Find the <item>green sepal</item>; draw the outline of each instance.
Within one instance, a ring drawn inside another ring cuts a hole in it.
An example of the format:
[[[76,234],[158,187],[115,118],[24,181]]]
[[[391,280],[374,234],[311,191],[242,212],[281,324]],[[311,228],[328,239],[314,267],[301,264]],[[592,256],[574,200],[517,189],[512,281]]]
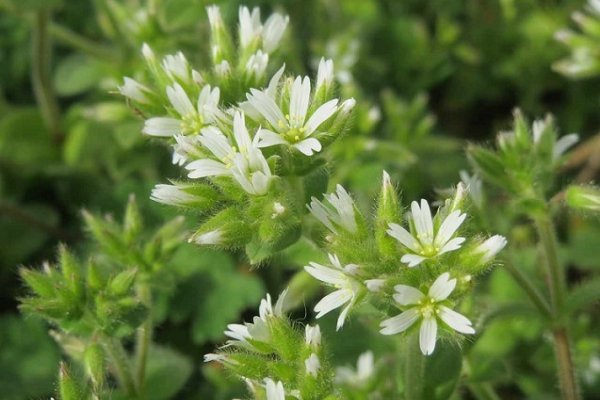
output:
[[[567,188],[565,195],[565,199],[566,203],[570,208],[581,211],[590,211],[594,213],[600,212],[600,190],[599,188],[592,186],[572,185]]]
[[[25,282],[28,287],[38,296],[44,298],[52,298],[55,294],[56,287],[51,276],[45,273],[40,272],[25,268],[21,268],[19,271],[20,276]]]
[[[387,232],[390,223],[394,223],[401,224],[402,220],[401,207],[399,199],[395,189],[391,182],[388,174],[384,170],[381,189],[379,196],[375,221],[375,238],[379,252],[385,257],[391,258],[397,256],[397,244],[396,240],[389,236]]]
[[[477,146],[472,145],[466,150],[470,160],[478,172],[487,180],[503,189],[510,190],[512,186],[506,175],[505,167],[501,159],[493,151]]]
[[[136,268],[131,269],[127,270],[121,272],[111,279],[107,287],[107,291],[109,295],[117,297],[122,296],[128,293],[131,289],[135,281],[138,271]]]
[[[78,380],[70,370],[65,362],[61,362],[59,369],[59,384],[60,400],[79,400],[87,398],[85,394],[84,385],[78,381]]]
[[[128,254],[130,249],[122,239],[121,235],[117,226],[109,221],[101,219],[84,210],[83,213],[84,220],[89,230],[92,234],[94,238],[102,248],[105,251],[110,255],[119,258],[126,254]]]
[[[84,360],[85,370],[92,382],[96,391],[100,389],[104,384],[106,365],[105,361],[106,357],[102,346],[97,343],[93,343],[88,345],[84,353]]]
[[[143,223],[141,215],[134,195],[130,195],[127,206],[125,212],[124,220],[123,225],[123,237],[125,242],[129,245],[133,244],[138,236],[141,232],[143,228]]]
[[[195,242],[199,244],[210,245],[214,245],[226,248],[238,248],[244,246],[250,239],[253,229],[252,224],[247,223],[245,216],[238,208],[233,206],[222,210],[204,222],[201,226],[189,239],[190,242]],[[218,239],[214,240],[203,241],[206,235],[213,232],[218,232]]]

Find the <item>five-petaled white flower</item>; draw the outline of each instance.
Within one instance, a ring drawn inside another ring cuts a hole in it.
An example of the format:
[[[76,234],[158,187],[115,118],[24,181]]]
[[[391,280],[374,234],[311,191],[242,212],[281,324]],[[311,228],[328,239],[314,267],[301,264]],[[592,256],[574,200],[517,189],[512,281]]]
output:
[[[338,227],[354,234],[358,228],[355,215],[355,208],[353,200],[342,186],[338,184],[334,193],[324,195],[325,199],[329,204],[325,204],[314,197],[311,198],[311,203],[307,207],[311,213],[333,233],[338,234]]]
[[[358,270],[359,266],[355,264],[349,264],[343,267],[336,255],[328,254],[332,267],[327,267],[311,261],[309,266],[304,267],[307,272],[317,279],[336,288],[337,290],[327,295],[317,303],[314,309],[317,313],[316,318],[320,318],[335,309],[347,304],[338,317],[336,328],[338,330],[342,327],[349,311],[356,301],[363,289],[362,285],[355,277]]]
[[[227,346],[234,346],[246,348],[257,351],[261,351],[255,347],[247,340],[250,339],[256,341],[268,342],[270,339],[270,333],[268,325],[269,318],[277,318],[283,316],[283,308],[287,289],[280,295],[274,307],[269,294],[267,294],[265,299],[262,299],[259,308],[259,316],[253,317],[253,322],[241,324],[229,324],[224,334],[233,340],[227,340]]]
[[[195,178],[229,175],[233,177],[247,193],[255,195],[262,195],[267,192],[272,176],[269,165],[261,151],[256,145],[256,137],[252,140],[246,127],[243,113],[236,111],[233,122],[233,134],[235,141],[235,146],[216,126],[210,126],[203,128],[198,139],[218,160],[206,158],[190,162],[186,167],[189,171],[188,177]]]
[[[384,320],[381,324],[381,333],[385,335],[392,335],[405,331],[420,320],[420,331],[419,335],[420,349],[425,356],[433,353],[437,338],[438,319],[450,328],[464,334],[474,334],[475,332],[470,321],[464,316],[441,304],[445,301],[455,288],[457,281],[446,272],[440,275],[434,282],[426,295],[414,287],[403,285],[395,285],[394,300],[401,306],[412,306],[397,316]]]
[[[145,121],[143,133],[151,136],[168,137],[174,136],[180,134],[186,135],[198,133],[203,126],[213,123],[222,118],[224,114],[218,107],[220,92],[218,87],[211,89],[210,85],[206,85],[201,91],[195,108],[184,89],[176,83],[172,86],[167,87],[167,95],[172,106],[180,118],[166,117],[154,117]]]
[[[290,90],[289,105],[285,114],[282,109],[266,91],[251,89],[251,93],[247,95],[248,102],[265,119],[269,127],[260,129],[257,135],[259,148],[282,144],[289,144],[305,155],[310,156],[320,151],[322,147],[320,142],[312,136],[322,124],[335,114],[338,109],[338,99],[333,99],[319,106],[309,117],[308,113],[311,96],[311,86],[309,77],[297,77],[294,81]],[[282,103],[288,104],[287,100]]]
[[[400,225],[394,223],[390,223],[387,233],[399,241],[407,249],[407,254],[402,256],[401,262],[406,263],[409,267],[413,267],[421,263],[423,260],[435,257],[450,251],[460,248],[465,239],[462,237],[453,237],[457,230],[466,218],[466,214],[461,214],[460,210],[456,210],[450,213],[444,220],[440,222],[439,227],[435,229],[429,205],[427,201],[422,198],[420,207],[416,201],[412,201],[411,208],[412,213],[410,227],[412,234]]]

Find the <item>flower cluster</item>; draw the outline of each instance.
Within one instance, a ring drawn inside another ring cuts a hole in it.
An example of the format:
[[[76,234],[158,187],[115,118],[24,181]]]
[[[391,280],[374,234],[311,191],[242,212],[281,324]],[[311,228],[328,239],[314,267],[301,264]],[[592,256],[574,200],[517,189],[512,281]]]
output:
[[[497,137],[497,152],[473,144],[469,149],[468,154],[477,171],[482,178],[513,194],[532,200],[543,198],[546,191],[551,188],[555,170],[564,162],[564,153],[577,142],[579,138],[577,134],[569,134],[559,138],[553,119],[549,116],[542,120],[534,121],[531,128],[519,110],[515,110],[513,129],[507,132],[500,132]]]
[[[302,335],[284,315],[286,292],[283,292],[274,306],[269,295],[261,301],[259,308],[259,316],[254,317],[251,323],[229,325],[225,335],[230,338],[219,352],[205,355],[205,362],[216,361],[243,377],[249,389],[256,396],[259,392],[268,399],[303,398],[325,398],[332,390],[331,372],[325,355],[319,325],[306,325]]]
[[[473,334],[475,330],[468,319],[451,308],[465,293],[466,288],[456,289],[459,281],[470,282],[473,274],[479,273],[492,262],[495,256],[506,244],[506,239],[498,234],[486,239],[477,236],[469,238],[457,235],[468,216],[459,209],[468,197],[466,187],[460,182],[452,198],[446,200],[433,216],[428,201],[412,202],[406,217],[408,229],[402,226],[398,211],[390,207],[398,207],[399,202],[392,188],[388,174],[384,173],[375,231],[360,234],[360,245],[356,246],[357,223],[362,226],[366,225],[348,193],[339,184],[335,194],[324,195],[328,206],[314,198],[309,207],[312,213],[335,237],[325,242],[325,246],[336,252],[329,255],[330,267],[313,262],[304,268],[310,275],[336,290],[323,298],[314,308],[317,319],[337,308],[343,307],[337,322],[337,330],[342,327],[350,310],[364,300],[382,301],[402,310],[400,315],[381,321],[381,334],[388,335],[409,331],[411,327],[418,326],[421,351],[425,356],[434,353],[439,327],[449,333]],[[388,242],[377,243],[390,238],[396,241],[395,249],[389,250]]]
[[[166,56],[160,61],[148,45],[144,45],[142,52],[147,62],[151,80],[143,84],[127,76],[119,90],[146,119],[141,132],[172,145],[173,163],[185,168],[188,180],[156,185],[150,197],[160,203],[197,210],[206,218],[189,240],[198,244],[234,248],[244,247],[251,262],[258,263],[298,239],[300,231],[300,221],[306,210],[302,201],[304,197],[320,193],[320,187],[314,187],[312,174],[321,173],[323,161],[319,159],[327,146],[344,132],[355,102],[351,99],[342,101],[335,96],[333,61],[321,59],[314,84],[308,76],[285,77],[283,65],[268,79],[273,56],[283,39],[289,17],[274,13],[262,23],[259,8],[240,7],[237,41],[224,24],[218,6],[209,6],[207,10],[211,31],[212,66],[204,70],[195,70],[182,52]]]

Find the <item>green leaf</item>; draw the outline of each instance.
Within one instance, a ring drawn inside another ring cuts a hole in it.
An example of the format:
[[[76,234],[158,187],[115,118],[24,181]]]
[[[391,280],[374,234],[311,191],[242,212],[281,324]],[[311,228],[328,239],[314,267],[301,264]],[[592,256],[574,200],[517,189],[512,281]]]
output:
[[[13,163],[23,169],[20,173],[22,174],[27,171],[47,170],[48,164],[58,159],[58,148],[52,141],[52,139],[45,127],[39,112],[36,108],[21,108],[19,109],[10,109],[5,112],[0,120],[0,158]]]
[[[97,63],[80,54],[76,54],[71,56],[64,58],[58,66],[54,75],[54,82],[57,93],[63,96],[70,96],[79,94],[97,85],[100,80],[103,76],[103,71]]]
[[[572,289],[569,294],[566,301],[566,307],[569,314],[580,310],[586,307],[589,307],[600,301],[600,276],[587,281]]]
[[[454,391],[461,374],[462,364],[462,354],[459,347],[455,344],[440,342],[436,350],[431,356],[427,357],[424,376],[426,377],[426,384],[424,390],[424,399],[448,399]]]
[[[151,345],[149,351],[145,382],[145,398],[149,400],[160,400],[173,398],[185,384],[192,372],[192,363],[187,357],[175,351],[168,348],[156,345]]]
[[[56,369],[61,355],[56,345],[50,338],[47,332],[47,327],[40,319],[31,317],[24,318],[14,315],[5,315],[0,318],[0,341],[2,349],[0,357],[0,386],[2,390],[1,398],[9,400],[15,399],[47,398],[47,394],[52,391],[56,377]]]

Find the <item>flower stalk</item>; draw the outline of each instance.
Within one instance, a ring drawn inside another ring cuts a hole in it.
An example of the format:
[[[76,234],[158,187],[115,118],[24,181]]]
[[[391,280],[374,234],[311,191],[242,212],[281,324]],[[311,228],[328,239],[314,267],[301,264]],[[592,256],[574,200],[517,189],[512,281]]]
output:
[[[558,258],[558,245],[554,225],[551,219],[547,215],[534,220],[544,254],[544,259],[546,267],[548,283],[553,314],[553,336],[558,366],[558,373],[563,400],[575,400],[580,399],[580,394],[575,369],[573,364],[571,347],[569,333],[566,327],[569,316],[563,314],[563,307],[566,291],[565,272]]]
[[[50,11],[46,9],[42,9],[36,13],[32,33],[32,64],[31,68],[32,82],[34,93],[39,106],[46,126],[56,143],[61,143],[63,139],[63,135],[61,131],[60,112],[58,104],[51,82],[50,75],[51,53],[51,44],[49,30],[51,18]]]
[[[144,395],[144,389],[145,377],[148,353],[152,336],[152,317],[150,311],[146,320],[138,329],[136,335],[136,354],[135,352],[136,379],[137,389],[140,394]],[[141,283],[138,287],[138,295],[143,304],[150,310],[152,310],[152,302],[151,291],[149,287],[146,283]]]
[[[120,385],[128,396],[135,398],[137,394],[137,392],[133,377],[131,368],[127,354],[121,343],[114,338],[106,338],[103,342],[104,347],[114,368],[115,375]]]
[[[423,399],[425,380],[425,370],[426,356],[422,354],[419,344],[420,340],[419,330],[415,330],[406,340],[405,362],[404,369],[404,392],[406,400],[419,400]]]

